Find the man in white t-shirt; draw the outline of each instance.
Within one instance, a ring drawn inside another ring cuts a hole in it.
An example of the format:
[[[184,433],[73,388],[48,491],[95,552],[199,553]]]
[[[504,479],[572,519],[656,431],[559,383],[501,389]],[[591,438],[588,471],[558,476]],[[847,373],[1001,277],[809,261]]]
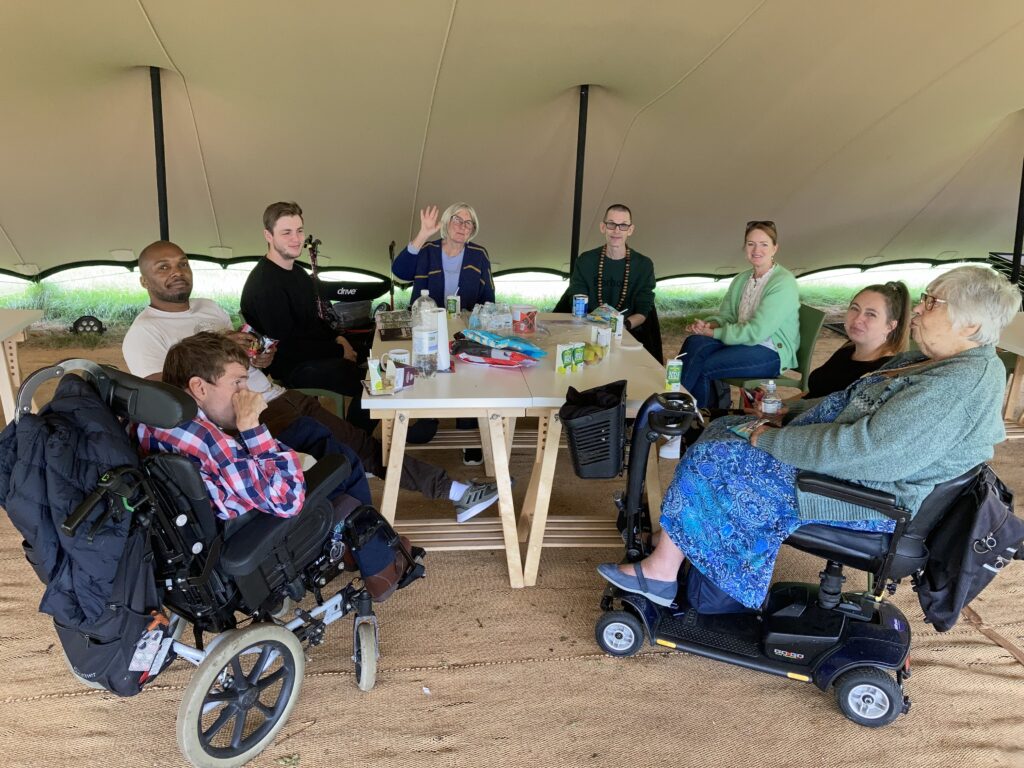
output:
[[[160,379],[167,351],[178,341],[202,331],[233,331],[231,319],[221,307],[209,299],[191,299],[192,275],[187,256],[179,246],[167,241],[157,241],[144,248],[139,257],[140,282],[149,295],[150,303],[134,320],[123,341],[123,355],[131,373],[140,377]],[[354,450],[368,472],[380,477],[385,475],[380,442],[321,406],[317,399],[277,385],[260,370],[273,362],[272,350],[254,356],[249,372],[248,389],[261,394],[269,405],[259,418],[275,437],[301,416],[308,416],[325,425],[338,440]],[[490,506],[497,498],[496,483],[454,481],[440,468],[406,455],[402,465],[400,487],[416,491],[431,499],[450,499],[454,504],[458,522],[464,522]],[[249,348],[255,337],[242,330],[231,335],[244,347]]]

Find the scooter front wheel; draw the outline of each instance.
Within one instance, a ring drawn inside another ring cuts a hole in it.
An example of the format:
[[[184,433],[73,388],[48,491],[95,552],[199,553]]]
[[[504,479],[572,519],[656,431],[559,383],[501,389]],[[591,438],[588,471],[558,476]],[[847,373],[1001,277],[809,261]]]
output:
[[[646,633],[642,622],[635,614],[623,610],[605,612],[596,623],[595,636],[598,645],[607,653],[614,656],[625,657],[634,655],[642,646],[646,638]]]
[[[903,710],[903,691],[900,685],[884,670],[877,667],[862,667],[847,672],[839,677],[835,684],[835,693],[839,707],[845,716],[854,722],[867,727],[881,727],[894,721]]]

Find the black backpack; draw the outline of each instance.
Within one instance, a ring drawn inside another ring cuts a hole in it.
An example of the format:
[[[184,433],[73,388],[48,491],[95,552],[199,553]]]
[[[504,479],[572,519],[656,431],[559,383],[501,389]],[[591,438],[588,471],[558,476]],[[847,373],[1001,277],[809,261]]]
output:
[[[1004,568],[1013,559],[1022,559],[1022,544],[1024,540],[1024,521],[1013,514],[1013,495],[986,464],[970,486],[965,489],[928,536],[927,543],[929,558],[922,573],[915,581],[915,588],[927,622],[942,633],[955,626],[961,612]]]

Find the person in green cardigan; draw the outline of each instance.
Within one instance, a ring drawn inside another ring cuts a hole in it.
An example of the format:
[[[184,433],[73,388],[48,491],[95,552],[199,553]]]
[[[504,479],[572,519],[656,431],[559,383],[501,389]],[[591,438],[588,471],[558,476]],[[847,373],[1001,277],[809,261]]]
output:
[[[623,327],[638,337],[638,331],[654,308],[655,273],[652,260],[628,247],[627,240],[635,230],[630,209],[625,205],[616,203],[608,207],[599,229],[606,240],[605,246],[582,253],[577,258],[570,280],[568,295],[586,294],[588,298],[588,310],[592,311],[602,304],[607,304],[626,314]]]
[[[796,490],[797,470],[820,472],[891,494],[913,517],[933,488],[992,458],[994,445],[1006,439],[1001,412],[1006,373],[993,345],[1020,308],[1021,297],[1016,287],[990,268],[964,265],[934,279],[913,309],[912,334],[921,351],[902,353],[845,389],[819,399],[793,402],[785,426],[759,425],[745,439],[729,430],[751,419],[747,416],[717,418],[685,454],[664,497],[661,518],[662,534],[653,553],[641,562],[624,566],[605,564],[598,569],[603,577],[625,591],[643,594],[660,605],[669,605],[676,596],[676,576],[685,556],[707,578],[744,606],[757,609],[767,593],[778,549],[798,527],[812,523],[868,531],[892,531],[893,521],[876,511],[848,502]]]
[[[728,388],[716,386],[715,382],[729,378],[777,377],[782,370],[794,367],[799,343],[799,296],[795,276],[774,260],[779,247],[776,224],[770,221],[750,221],[745,228],[745,254],[752,268],[737,275],[732,281],[716,315],[690,324],[686,330],[691,334],[684,342],[679,354],[684,354],[682,386],[695,397],[698,407],[728,407]]]

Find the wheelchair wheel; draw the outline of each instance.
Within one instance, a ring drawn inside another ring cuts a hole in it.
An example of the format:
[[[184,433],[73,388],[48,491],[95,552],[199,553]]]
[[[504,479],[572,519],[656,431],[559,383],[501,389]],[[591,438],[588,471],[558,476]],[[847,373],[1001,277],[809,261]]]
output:
[[[595,630],[595,637],[598,644],[605,652],[613,656],[626,657],[631,656],[638,652],[645,640],[646,634],[643,624],[637,616],[625,610],[605,612],[598,620]]]
[[[212,648],[187,687],[179,709],[176,728],[179,748],[186,759],[199,768],[230,768],[243,765],[267,747],[287,720],[302,688],[305,658],[301,643],[292,632],[279,625],[260,623],[227,633]]]
[[[904,701],[902,687],[885,671],[876,667],[861,667],[841,675],[835,683],[835,693],[839,707],[845,716],[854,722],[867,727],[881,727],[894,721],[902,711]]]
[[[359,690],[368,691],[374,687],[376,678],[378,655],[378,646],[375,626],[370,622],[363,622],[356,626],[354,636],[354,652],[353,657]]]

